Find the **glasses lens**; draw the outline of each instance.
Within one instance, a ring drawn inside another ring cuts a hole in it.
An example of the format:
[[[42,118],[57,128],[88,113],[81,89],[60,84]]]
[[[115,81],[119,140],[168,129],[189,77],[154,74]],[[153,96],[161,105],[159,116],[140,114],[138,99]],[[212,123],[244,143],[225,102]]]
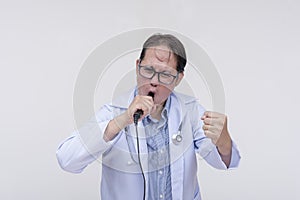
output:
[[[169,74],[161,73],[160,74],[159,81],[162,83],[167,84],[171,84],[173,81],[175,77]]]
[[[175,76],[168,73],[162,72],[156,72],[154,68],[151,66],[139,66],[139,73],[142,77],[146,78],[151,79],[155,76],[156,73],[158,73],[158,79],[160,83],[166,84],[170,84],[174,81],[177,76],[177,75]]]
[[[140,66],[140,71],[139,69],[140,75],[141,75],[146,78],[152,78],[155,72],[153,68],[152,67],[144,66]]]

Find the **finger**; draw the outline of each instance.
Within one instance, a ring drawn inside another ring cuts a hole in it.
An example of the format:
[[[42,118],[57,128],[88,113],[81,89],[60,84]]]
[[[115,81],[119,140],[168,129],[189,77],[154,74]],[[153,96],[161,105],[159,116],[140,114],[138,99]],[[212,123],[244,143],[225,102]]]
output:
[[[206,118],[217,118],[221,116],[221,114],[216,112],[210,111],[205,111],[203,115],[205,119]]]
[[[146,102],[152,104],[154,103],[153,98],[150,96],[139,96],[142,98],[140,100],[144,102]]]
[[[145,97],[153,102],[153,97],[149,96],[145,96]]]
[[[145,111],[145,107],[153,107],[154,104],[152,98],[148,96],[139,96],[136,98],[135,105],[136,103],[135,107],[138,109],[143,109],[141,110]]]
[[[218,128],[222,127],[222,128],[224,127],[226,122],[226,118],[222,117],[218,117],[220,118],[205,118],[203,121],[204,124],[206,125],[210,125],[214,127],[220,127]]]
[[[142,111],[143,109],[144,114],[143,112],[144,115],[148,115],[152,109],[153,106],[150,104],[144,103],[143,106]]]
[[[137,95],[134,99],[135,101],[140,102],[148,102],[153,103],[153,98],[149,96],[145,96]]]
[[[206,137],[211,139],[214,144],[216,144],[219,138],[219,135],[216,134],[208,130],[209,131],[205,131],[204,133]]]
[[[204,120],[205,118],[209,118],[210,114],[209,112],[211,111],[205,111],[202,116],[201,119]]]
[[[155,109],[155,105],[151,102],[145,102],[145,106],[148,108],[145,110],[145,114],[150,114],[153,109]]]
[[[151,97],[147,96],[145,96],[142,100],[142,102],[148,106],[149,107],[153,107],[154,105],[153,99]]]
[[[154,106],[152,105],[147,105],[147,109],[144,113],[144,115],[149,115],[153,109]]]
[[[213,125],[215,121],[215,119],[213,118],[204,118],[203,121],[205,125]]]
[[[145,111],[147,107],[148,106],[144,106],[146,105],[142,103],[138,103],[134,105],[133,108],[133,113],[134,113],[138,110],[142,110],[144,113]]]
[[[149,106],[152,107],[154,106],[154,103],[152,99],[146,99],[145,103]]]
[[[143,114],[141,118],[143,118],[151,113],[154,108],[155,110],[155,106],[153,102],[145,101],[144,103],[143,101],[142,111],[143,109]]]
[[[220,131],[220,130],[217,126],[207,125],[203,125],[202,128],[204,131],[208,130],[214,133],[219,133]]]
[[[145,103],[144,102],[142,103],[137,103],[131,106],[133,107],[130,109],[130,114],[132,115],[138,111],[138,110],[142,110],[143,111],[143,115],[148,112],[148,110],[149,106]]]
[[[204,131],[208,130],[212,130],[214,128],[210,125],[203,125],[202,128]]]
[[[211,138],[212,136],[213,138],[215,134],[211,131],[209,130],[205,130],[204,132],[205,136]]]

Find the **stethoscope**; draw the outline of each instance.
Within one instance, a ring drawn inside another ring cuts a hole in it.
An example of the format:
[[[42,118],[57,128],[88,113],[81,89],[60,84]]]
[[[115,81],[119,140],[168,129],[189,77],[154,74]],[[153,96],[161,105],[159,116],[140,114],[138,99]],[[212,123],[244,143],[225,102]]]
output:
[[[181,122],[177,133],[172,135],[172,140],[173,144],[178,145],[182,142],[183,138],[181,132],[182,127],[182,123]]]
[[[130,151],[130,155],[132,160],[136,163],[138,163],[138,161],[134,158],[133,154],[134,150],[134,145],[133,140],[129,138],[131,136],[128,133],[128,127],[126,127],[124,128],[127,142],[129,151]],[[172,135],[172,143],[176,145],[178,145],[183,141],[183,137],[181,132],[182,128],[182,123],[180,123],[180,125],[178,129],[178,132]]]

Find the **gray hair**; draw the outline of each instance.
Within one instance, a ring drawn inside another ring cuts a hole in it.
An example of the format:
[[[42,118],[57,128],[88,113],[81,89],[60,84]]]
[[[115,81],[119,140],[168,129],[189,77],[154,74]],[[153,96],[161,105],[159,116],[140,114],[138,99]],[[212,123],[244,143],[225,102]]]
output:
[[[151,36],[144,42],[142,52],[141,50],[140,59],[141,62],[144,57],[147,49],[147,48],[154,47],[162,45],[168,47],[169,49],[174,55],[177,61],[177,65],[176,68],[179,73],[183,72],[187,61],[185,49],[182,43],[174,36],[170,34],[162,34],[158,33]]]

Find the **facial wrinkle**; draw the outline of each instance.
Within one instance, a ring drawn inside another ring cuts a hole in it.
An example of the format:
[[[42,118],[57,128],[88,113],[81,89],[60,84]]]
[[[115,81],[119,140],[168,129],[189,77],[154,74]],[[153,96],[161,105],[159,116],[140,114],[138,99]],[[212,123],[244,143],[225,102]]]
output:
[[[171,54],[170,50],[159,48],[155,48],[154,50],[156,58],[160,61],[163,61],[161,62],[167,61],[167,64],[170,60],[171,56]]]

